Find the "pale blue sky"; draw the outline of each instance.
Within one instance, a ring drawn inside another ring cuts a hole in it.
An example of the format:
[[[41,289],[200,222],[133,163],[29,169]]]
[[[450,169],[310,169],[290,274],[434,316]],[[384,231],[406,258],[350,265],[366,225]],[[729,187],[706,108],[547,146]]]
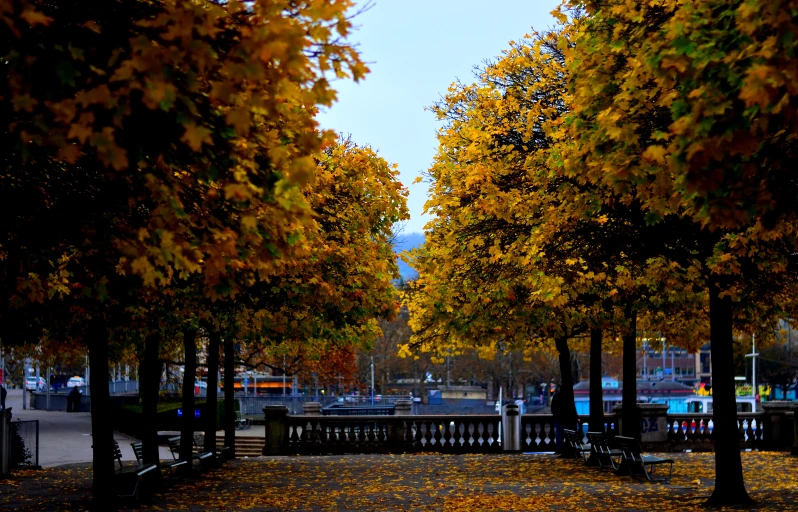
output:
[[[430,111],[423,110],[445,94],[450,84],[458,78],[463,82],[473,82],[472,66],[500,55],[510,41],[519,39],[533,29],[542,30],[553,26],[554,22],[549,13],[559,4],[559,0],[377,0],[370,10],[355,19],[358,28],[350,39],[357,44],[372,72],[359,85],[349,81],[334,83],[338,93],[338,102],[319,117],[323,127],[351,135],[357,144],[368,144],[377,149],[383,158],[399,165],[402,181],[410,190],[409,205],[411,216],[404,233],[421,232],[428,219],[421,214],[427,194],[427,184],[413,184],[413,180],[429,167],[436,150],[436,132],[440,125]]]

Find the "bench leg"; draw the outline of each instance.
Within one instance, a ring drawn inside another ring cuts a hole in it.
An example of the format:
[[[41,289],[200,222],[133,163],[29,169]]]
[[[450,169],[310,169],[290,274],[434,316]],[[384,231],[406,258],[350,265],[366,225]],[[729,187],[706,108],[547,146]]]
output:
[[[669,473],[668,477],[658,477],[655,475],[656,469],[657,464],[642,465],[645,473],[645,475],[650,482],[666,482],[670,483],[672,478],[673,468],[673,463],[669,463]]]

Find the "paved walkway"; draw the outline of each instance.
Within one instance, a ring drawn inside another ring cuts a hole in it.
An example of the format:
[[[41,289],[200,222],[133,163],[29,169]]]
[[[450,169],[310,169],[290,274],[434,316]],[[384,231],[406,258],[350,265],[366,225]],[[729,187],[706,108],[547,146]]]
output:
[[[10,389],[7,395],[6,406],[12,408],[12,421],[23,420],[39,420],[40,435],[39,440],[39,463],[43,468],[56,467],[66,464],[87,463],[92,461],[91,413],[67,413],[63,411],[23,410],[22,405],[22,389]],[[119,444],[124,460],[136,460],[130,444],[138,439],[136,439],[119,432],[114,432],[114,437]],[[237,431],[237,435],[250,436],[264,436],[264,426],[256,425],[244,431]],[[167,446],[160,446],[160,455],[161,459],[171,459],[172,456]]]
[[[495,511],[583,510],[698,511],[714,487],[714,454],[669,454],[677,461],[672,484],[657,484],[585,466],[579,461],[544,454],[526,455],[442,455],[436,454],[273,457],[230,461],[223,467],[186,481],[175,482],[138,510],[266,510],[281,511],[296,510],[331,511],[344,510]],[[37,471],[16,471],[10,480],[0,481],[0,509],[17,511],[80,510],[90,505],[91,473],[89,466],[84,464]],[[747,487],[752,497],[759,502],[759,511],[795,510],[798,503],[798,458],[784,453],[743,453],[743,462]],[[122,509],[134,509],[134,504],[126,503]]]

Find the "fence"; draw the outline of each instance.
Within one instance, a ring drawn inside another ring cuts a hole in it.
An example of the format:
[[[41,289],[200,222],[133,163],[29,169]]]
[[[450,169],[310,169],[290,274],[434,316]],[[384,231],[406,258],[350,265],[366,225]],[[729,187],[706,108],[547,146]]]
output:
[[[276,452],[298,454],[383,453],[439,452],[444,453],[494,453],[503,451],[501,436],[502,427],[500,414],[462,416],[440,415],[394,416],[318,416],[290,415],[285,418],[285,435],[280,437],[284,444]],[[550,452],[556,449],[556,436],[553,416],[548,414],[522,415],[521,422],[521,449],[525,452]],[[609,415],[602,429],[611,435],[615,434],[615,415]],[[586,426],[588,417],[582,415],[579,419],[581,431],[586,432]]]
[[[33,420],[31,421],[11,421],[10,426],[10,469],[27,468],[39,468],[39,420]]]
[[[714,423],[711,414],[673,414],[667,416],[667,428],[668,444],[671,450],[676,451],[690,450],[695,451],[712,451],[714,447]],[[739,435],[741,449],[757,449],[765,447],[765,430],[763,413],[738,413],[737,426]]]
[[[127,381],[121,380],[119,381],[113,381],[109,382],[109,390],[111,394],[121,394],[138,393],[139,389],[138,380],[131,380]]]
[[[265,406],[278,405],[283,405],[288,407],[289,413],[299,415],[304,414],[304,403],[313,402],[321,403],[323,407],[336,401],[335,397],[320,397],[316,398],[312,396],[245,396],[237,395],[236,398],[239,402],[241,415],[260,416]]]
[[[446,415],[408,415],[408,409],[397,416],[340,416],[290,415],[273,410],[266,412],[266,446],[263,453],[308,454],[439,452],[444,453],[486,453],[502,451],[501,418],[499,414],[462,416]],[[663,414],[655,418],[652,411],[640,422],[642,442],[650,451],[712,451],[714,447],[714,426],[712,414]],[[738,413],[737,425],[741,449],[790,450],[797,454],[794,413],[783,406],[756,413]],[[529,414],[521,416],[520,445],[523,452],[553,452],[556,446],[556,435],[553,416],[549,414]],[[589,416],[579,416],[578,431],[585,435],[587,430],[604,432],[611,437],[619,434],[619,414],[605,414],[605,423],[598,427],[587,424]]]
[[[345,416],[387,416],[395,414],[395,405],[376,405],[372,407],[367,405],[359,406],[354,406],[334,403],[322,409],[322,414],[326,416],[330,415]]]

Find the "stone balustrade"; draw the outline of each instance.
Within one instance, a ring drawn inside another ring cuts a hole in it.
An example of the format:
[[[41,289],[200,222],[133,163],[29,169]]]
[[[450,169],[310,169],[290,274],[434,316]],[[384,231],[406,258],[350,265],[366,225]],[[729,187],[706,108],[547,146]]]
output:
[[[411,415],[410,403],[397,403],[396,416],[322,416],[314,403],[305,405],[306,415],[289,415],[285,406],[271,406],[263,409],[266,422],[264,455],[289,454],[398,453],[428,452],[449,453],[498,453],[504,451],[501,440],[501,416],[497,414],[460,416],[452,415]],[[641,440],[648,451],[712,451],[714,447],[712,414],[668,414],[663,406],[641,407]],[[741,449],[791,450],[798,455],[797,435],[794,417],[795,403],[766,406],[761,413],[737,413]],[[551,414],[530,414],[521,416],[520,442],[522,452],[553,452],[556,446],[554,420]],[[605,424],[598,427],[586,426],[588,416],[579,416],[579,431],[604,431],[611,437],[619,433],[620,411],[605,415]]]
[[[667,415],[668,428],[667,433],[667,447],[669,451],[714,451],[714,424],[711,413],[707,414],[695,414],[675,414]],[[737,426],[739,432],[741,449],[760,449],[764,447],[763,442],[765,430],[762,413],[738,413]]]

